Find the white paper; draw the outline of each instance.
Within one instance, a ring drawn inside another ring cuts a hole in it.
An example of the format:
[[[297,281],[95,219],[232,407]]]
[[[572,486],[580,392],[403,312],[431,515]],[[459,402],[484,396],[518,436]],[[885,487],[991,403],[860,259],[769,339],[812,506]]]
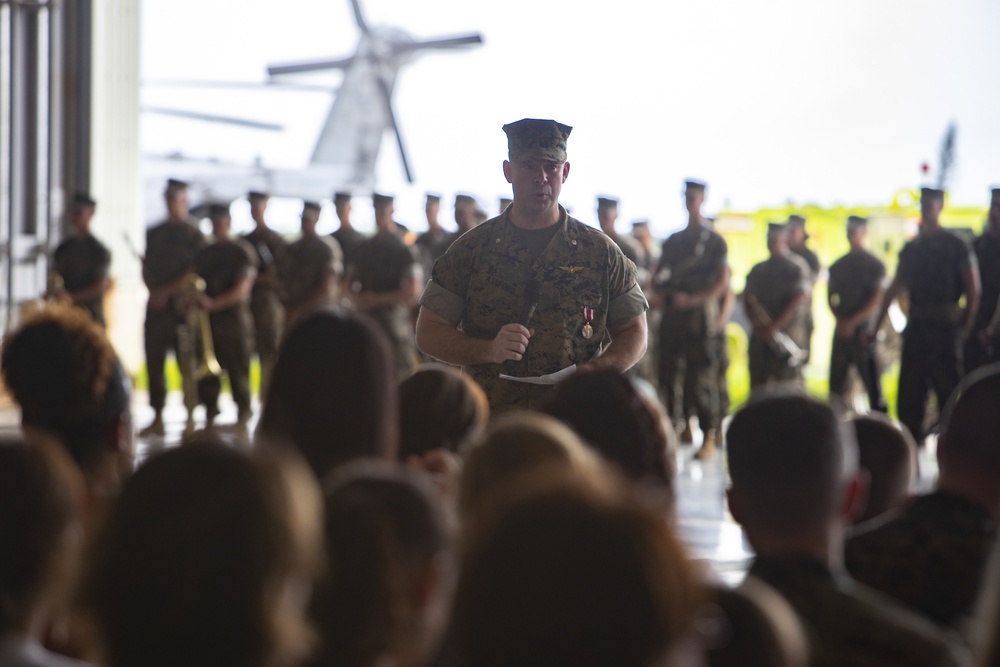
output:
[[[550,374],[534,377],[517,377],[504,374],[498,375],[501,379],[532,384],[543,385],[554,385],[565,379],[575,373],[577,367],[574,363],[573,365]]]

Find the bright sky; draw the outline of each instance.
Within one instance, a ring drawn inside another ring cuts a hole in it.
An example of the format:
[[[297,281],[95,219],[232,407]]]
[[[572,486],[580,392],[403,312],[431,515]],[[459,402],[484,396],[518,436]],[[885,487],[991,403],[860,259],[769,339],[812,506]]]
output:
[[[464,0],[361,0],[368,24],[400,26],[417,39],[481,32],[483,47],[425,54],[400,71],[393,101],[417,182],[406,185],[393,139],[387,132],[379,158],[379,190],[397,195],[397,219],[421,229],[424,192],[473,192],[492,216],[499,196],[510,192],[500,169],[507,150],[502,124],[524,117],[553,118],[575,127],[569,142],[571,173],[561,200],[581,219],[592,222],[597,194],[619,196],[621,221],[649,217],[660,234],[682,224],[681,183],[688,176],[709,182],[706,213],[795,203],[874,205],[888,203],[897,189],[922,185],[921,162],[937,165],[939,147],[949,121],[957,122],[957,166],[950,185],[953,204],[987,205],[989,187],[1000,182],[1000,73],[1000,4],[994,0],[707,0],[677,1],[508,0],[493,3]],[[353,54],[359,35],[347,0],[144,0],[143,78],[263,81],[268,64]],[[155,152],[175,151],[241,161],[260,156],[266,165],[304,167],[333,95],[313,92],[187,90],[146,86],[144,104],[239,115],[287,125],[282,134],[148,116],[143,119],[143,148]],[[335,86],[341,74],[315,75],[302,80]],[[289,203],[271,216],[293,218],[298,206]],[[443,206],[442,221],[450,222],[450,209]]]

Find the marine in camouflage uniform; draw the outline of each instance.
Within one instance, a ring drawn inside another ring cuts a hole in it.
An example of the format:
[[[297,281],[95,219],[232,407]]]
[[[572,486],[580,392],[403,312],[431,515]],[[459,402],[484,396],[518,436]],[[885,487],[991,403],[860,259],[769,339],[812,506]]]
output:
[[[306,201],[304,205],[302,215],[302,235],[300,239],[289,245],[278,259],[277,267],[282,300],[286,313],[286,327],[291,327],[305,313],[314,309],[336,305],[340,291],[339,284],[343,274],[343,255],[335,239],[317,235],[316,226],[320,211],[319,203]]]
[[[853,535],[846,543],[846,566],[855,579],[884,593],[940,624],[962,630],[972,617],[979,593],[984,587],[987,565],[997,537],[997,522],[992,512],[975,501],[952,493],[938,491],[916,498],[900,512]]]
[[[238,408],[237,427],[245,431],[251,416],[250,361],[252,342],[252,319],[248,303],[257,268],[258,255],[251,246],[241,239],[229,236],[231,222],[229,205],[213,204],[208,212],[213,224],[214,243],[200,250],[195,257],[195,269],[205,282],[204,298],[200,304],[208,313],[215,356],[229,379],[233,398]],[[210,427],[219,413],[218,398],[221,391],[221,377],[208,375],[198,380],[198,401],[206,407],[206,426]]]
[[[378,234],[357,248],[350,281],[354,288],[352,299],[356,308],[370,316],[386,334],[394,351],[398,378],[405,378],[414,370],[418,362],[411,309],[415,304],[423,282],[419,255],[413,247],[405,244],[393,219],[393,198],[376,193],[373,198]]]
[[[443,241],[441,245],[441,250],[442,254],[461,236],[478,225],[477,216],[477,204],[475,199],[468,195],[462,194],[458,194],[455,199],[454,208],[454,217],[457,227],[456,231],[449,233]]]
[[[770,557],[756,557],[748,573],[773,587],[788,601],[804,624],[811,657],[810,667],[878,666],[897,665],[936,667],[968,664],[968,655],[957,642],[952,643],[930,622],[855,582],[840,568],[833,568],[807,557]]]
[[[909,310],[903,341],[899,379],[897,412],[900,420],[921,445],[925,436],[924,419],[928,391],[933,390],[940,408],[944,406],[963,374],[962,354],[963,340],[971,329],[979,300],[979,274],[976,259],[967,243],[956,235],[942,228],[939,221],[945,193],[939,189],[923,188],[921,198],[922,225],[918,236],[904,245],[900,252],[896,276],[884,295],[881,311],[874,330],[878,330],[893,299],[904,289],[908,294]],[[958,305],[963,294],[967,297],[964,309]]]
[[[258,254],[258,272],[251,294],[250,307],[253,321],[255,349],[260,363],[260,396],[265,397],[282,333],[284,320],[284,314],[279,297],[276,269],[276,262],[288,242],[279,234],[266,225],[265,214],[269,196],[265,193],[251,191],[248,195],[252,217],[256,225],[255,229],[242,237]]]
[[[597,210],[598,222],[601,230],[619,246],[625,256],[635,264],[637,268],[646,265],[645,250],[635,238],[617,233],[615,226],[618,216],[618,200],[610,197],[597,197]]]
[[[652,273],[659,260],[658,250],[654,245],[654,240],[650,231],[648,220],[639,220],[632,223],[632,229],[631,238],[637,242],[642,251],[640,255],[640,263],[637,263],[637,281],[646,294],[652,294],[651,283]],[[633,369],[636,375],[650,384],[654,388],[658,387],[659,351],[659,344],[658,335],[661,317],[659,308],[651,307],[646,311],[647,331],[652,332],[648,340],[647,351]]]
[[[355,229],[352,224],[350,218],[352,207],[352,194],[344,192],[337,192],[334,196],[335,211],[339,221],[339,228],[330,235],[338,244],[343,255],[345,276],[351,276],[356,249],[370,237]]]
[[[981,274],[981,283],[982,293],[972,333],[966,340],[964,354],[964,369],[966,374],[977,368],[1000,360],[1000,351],[997,346],[997,335],[1000,330],[1000,188],[991,190],[991,204],[986,228],[980,236],[975,239],[973,247]]]
[[[807,362],[811,353],[811,342],[814,329],[814,320],[812,296],[812,291],[819,279],[822,268],[821,264],[815,252],[805,244],[809,236],[805,229],[806,220],[803,216],[794,214],[789,216],[787,223],[789,228],[789,250],[805,262],[809,270],[810,290],[808,297],[802,306],[805,331],[804,345],[802,347],[806,354]]]
[[[109,270],[111,262],[111,251],[90,233],[91,222],[96,209],[96,202],[86,193],[78,193],[73,199],[70,211],[70,235],[59,244],[53,256],[53,269],[62,279],[61,293],[54,296],[67,296],[73,304],[89,312],[95,321],[106,327],[104,312],[104,296],[110,286]]]
[[[849,253],[832,264],[829,270],[828,301],[837,322],[832,347],[829,380],[829,393],[842,397],[845,395],[848,373],[851,366],[855,367],[866,388],[871,409],[882,412],[888,411],[881,390],[880,372],[875,349],[874,332],[869,328],[881,301],[886,270],[884,264],[864,248],[864,240],[867,230],[867,219],[851,215],[846,226],[851,249]]]
[[[538,408],[552,393],[552,386],[501,379],[500,374],[534,378],[566,369],[574,364],[612,368],[624,373],[643,355],[646,336],[645,318],[646,302],[636,278],[636,267],[606,235],[569,216],[557,199],[569,170],[565,149],[570,127],[548,120],[526,119],[503,126],[508,138],[509,161],[504,162],[505,175],[513,187],[514,200],[504,213],[467,232],[439,259],[422,298],[417,337],[426,353],[447,362],[460,365],[485,389],[493,415],[515,408]]]
[[[168,350],[178,351],[178,329],[185,321],[178,302],[185,275],[194,271],[194,258],[198,251],[205,246],[206,240],[199,230],[197,221],[188,214],[187,183],[171,179],[168,183],[165,195],[169,216],[167,220],[148,229],[146,236],[146,252],[143,262],[143,279],[150,293],[147,305],[144,333],[150,404],[155,414],[153,422],[139,433],[144,436],[149,435],[162,436],[164,432],[162,413],[166,396],[166,385],[164,366]]]
[[[415,243],[422,256],[421,258],[425,279],[429,279],[434,263],[444,252],[450,244],[451,236],[440,224],[438,219],[440,207],[440,195],[428,194],[426,199],[425,210],[428,226],[426,231],[417,236]]]
[[[753,267],[747,277],[743,297],[744,307],[753,327],[749,341],[748,356],[751,389],[772,382],[802,382],[801,368],[776,341],[774,333],[781,332],[788,336],[794,344],[803,349],[806,343],[806,329],[802,304],[808,297],[810,286],[808,265],[787,248],[787,229],[785,225],[770,224],[768,230],[768,245],[771,257]]]
[[[654,280],[654,288],[662,308],[659,336],[660,363],[659,382],[668,413],[676,425],[682,421],[686,401],[695,407],[704,439],[703,448],[698,452],[701,458],[714,454],[715,443],[722,416],[720,405],[718,375],[725,342],[719,319],[719,298],[728,284],[729,273],[726,241],[706,225],[700,213],[706,185],[696,181],[687,181],[685,197],[689,215],[687,227],[664,240]]]

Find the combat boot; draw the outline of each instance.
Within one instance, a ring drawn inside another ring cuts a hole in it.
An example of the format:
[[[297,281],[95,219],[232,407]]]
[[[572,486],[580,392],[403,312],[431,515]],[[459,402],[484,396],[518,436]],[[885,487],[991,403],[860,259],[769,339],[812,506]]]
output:
[[[689,418],[679,423],[678,426],[679,440],[681,444],[693,444],[693,435]]]
[[[698,450],[694,456],[695,459],[701,461],[707,461],[713,459],[715,455],[717,438],[715,429],[710,429],[705,432],[702,446]]]

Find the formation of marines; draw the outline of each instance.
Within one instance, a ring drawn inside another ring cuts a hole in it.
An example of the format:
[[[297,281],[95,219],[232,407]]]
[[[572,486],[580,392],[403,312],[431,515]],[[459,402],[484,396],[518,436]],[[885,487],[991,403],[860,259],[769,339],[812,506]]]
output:
[[[727,243],[701,211],[708,186],[693,179],[683,184],[687,226],[655,246],[647,221],[635,221],[629,235],[617,231],[618,200],[604,195],[596,199],[601,244],[610,244],[620,261],[611,267],[573,269],[573,254],[591,246],[591,236],[578,236],[573,218],[562,216],[556,193],[541,212],[523,204],[540,181],[548,193],[556,176],[544,169],[569,169],[565,147],[569,126],[529,118],[506,126],[511,153],[504,170],[515,189],[515,199],[503,199],[491,226],[499,235],[471,234],[487,217],[473,197],[459,193],[454,200],[456,232],[447,232],[439,222],[441,195],[426,195],[427,231],[416,237],[394,219],[393,197],[376,193],[372,199],[377,230],[370,238],[352,226],[350,192],[333,193],[339,228],[327,237],[316,234],[321,205],[304,201],[301,238],[292,243],[266,225],[267,192],[247,193],[255,229],[239,238],[230,236],[229,202],[208,206],[213,239],[206,238],[188,209],[187,184],[170,179],[165,192],[167,219],[148,229],[142,276],[150,292],[144,330],[152,421],[140,435],[162,436],[166,383],[163,370],[167,354],[186,355],[183,332],[191,307],[205,313],[218,366],[228,376],[238,411],[235,427],[244,431],[251,416],[249,369],[254,352],[261,366],[261,396],[265,392],[284,326],[314,307],[336,305],[367,313],[385,332],[395,351],[397,372],[401,378],[432,357],[465,366],[482,383],[510,396],[534,395],[542,381],[497,383],[494,375],[518,376],[529,371],[519,357],[544,348],[543,336],[510,345],[506,362],[472,363],[439,349],[424,329],[431,351],[417,348],[421,315],[435,327],[459,325],[462,336],[477,331],[477,312],[452,298],[469,299],[472,285],[493,295],[483,307],[528,331],[517,319],[527,297],[526,283],[542,281],[541,291],[574,296],[572,305],[537,296],[535,305],[566,310],[552,333],[553,348],[581,350],[580,363],[600,357],[615,337],[614,328],[599,329],[610,298],[634,305],[621,314],[639,318],[648,334],[643,355],[623,368],[654,384],[682,441],[690,442],[693,417],[704,435],[697,458],[714,455],[723,418],[728,412],[726,323],[735,317],[747,324],[750,388],[778,382],[800,383],[811,353],[813,293],[825,270],[807,243],[806,218],[796,215],[767,227],[768,258],[752,267],[738,300],[732,289]],[[849,252],[829,265],[827,303],[835,319],[829,375],[829,393],[849,401],[851,368],[861,381],[871,410],[886,412],[876,340],[892,302],[905,294],[907,325],[903,337],[898,406],[899,418],[920,442],[933,428],[924,414],[929,391],[942,407],[965,372],[998,360],[997,335],[1000,330],[1000,189],[992,190],[987,225],[971,245],[939,224],[945,193],[941,189],[922,188],[920,233],[901,250],[898,270],[887,287],[885,264],[865,248],[868,220],[852,215],[845,221]],[[103,325],[103,298],[110,285],[110,253],[89,231],[97,203],[84,193],[72,199],[67,236],[53,255],[49,295],[83,306]],[[218,412],[220,373],[201,371],[197,380],[197,397],[211,426]],[[509,248],[482,266],[466,264],[478,238]],[[552,260],[546,253],[561,228],[571,254]],[[205,355],[205,332],[194,332],[194,354]],[[537,264],[521,276],[505,275],[521,261]],[[588,293],[611,279],[619,295]],[[538,169],[538,175],[515,180],[520,169]],[[191,276],[202,278],[192,298]]]

